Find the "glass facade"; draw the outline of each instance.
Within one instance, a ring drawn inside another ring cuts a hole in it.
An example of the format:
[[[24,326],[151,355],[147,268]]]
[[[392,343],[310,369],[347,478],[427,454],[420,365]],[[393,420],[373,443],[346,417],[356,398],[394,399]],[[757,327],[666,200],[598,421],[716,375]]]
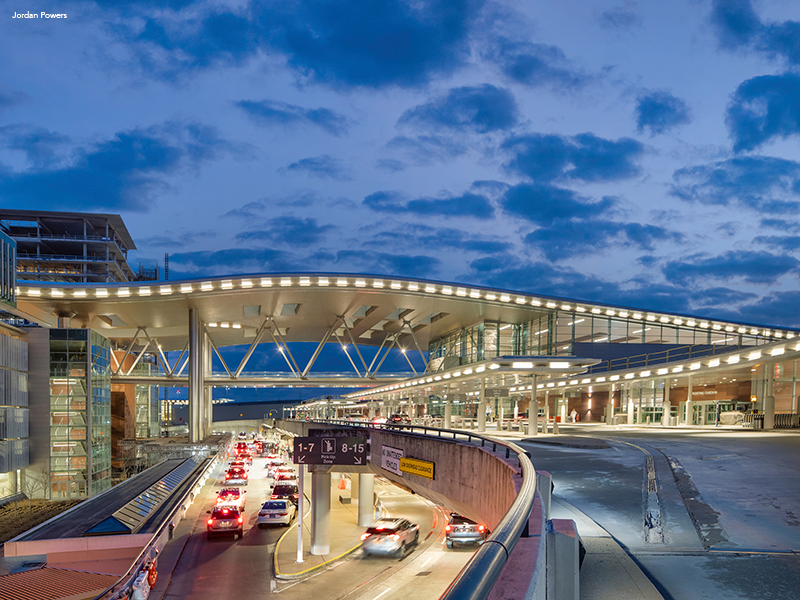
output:
[[[88,497],[107,489],[111,485],[110,416],[110,344],[107,339],[87,329],[51,329],[50,333],[50,461],[52,498]]]
[[[708,354],[770,343],[780,339],[772,331],[755,328],[713,325],[700,319],[673,319],[669,324],[646,319],[632,311],[607,311],[615,314],[597,314],[552,310],[531,321],[520,324],[485,321],[446,335],[430,343],[431,369],[438,370],[508,355],[527,356],[574,356],[603,359],[605,363],[600,368],[623,368],[618,359],[651,354],[664,353],[665,349],[686,349],[685,353],[675,352],[673,360],[685,360],[692,351],[695,355]],[[670,362],[668,354],[662,362]]]
[[[29,467],[29,418],[30,414],[28,391],[28,342],[0,333],[0,497],[16,493],[18,489],[16,471]]]

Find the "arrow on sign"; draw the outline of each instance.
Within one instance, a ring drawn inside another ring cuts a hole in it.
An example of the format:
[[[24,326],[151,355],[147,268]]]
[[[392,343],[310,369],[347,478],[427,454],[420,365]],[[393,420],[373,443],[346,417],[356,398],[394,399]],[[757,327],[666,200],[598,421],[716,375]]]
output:
[[[357,456],[355,456],[354,459],[354,464],[358,465],[362,464],[361,457]]]
[[[303,455],[299,457],[299,462],[300,464],[304,463],[305,459],[305,455]]]

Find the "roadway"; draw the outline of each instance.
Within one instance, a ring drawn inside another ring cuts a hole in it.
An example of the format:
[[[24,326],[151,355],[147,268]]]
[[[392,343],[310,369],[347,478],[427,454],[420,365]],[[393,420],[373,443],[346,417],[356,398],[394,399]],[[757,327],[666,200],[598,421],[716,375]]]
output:
[[[554,484],[553,517],[573,518],[566,509],[577,508],[619,541],[655,584],[665,599],[752,600],[784,600],[800,596],[800,434],[791,430],[767,432],[747,430],[731,431],[698,428],[664,429],[657,427],[613,427],[575,424],[561,426],[561,436],[541,435],[531,439],[516,435],[514,441],[530,451],[535,468],[551,472]],[[592,561],[603,559],[590,553],[582,570],[582,598],[602,599],[618,597],[613,589],[599,589],[591,577]],[[656,480],[655,492],[648,493],[648,455],[652,458],[652,472]],[[652,510],[658,518],[658,529],[645,525]]]
[[[348,600],[426,600],[440,596],[470,558],[475,549],[467,547],[448,550],[444,544],[444,528],[447,512],[419,496],[410,494],[380,478],[376,478],[376,491],[385,516],[404,516],[420,526],[420,544],[402,558],[364,557],[359,550],[303,577],[289,581],[275,580],[273,570],[273,554],[282,535],[287,534],[280,546],[296,557],[297,531],[295,524],[288,529],[281,526],[258,529],[257,511],[270,489],[263,458],[255,458],[248,485],[245,530],[241,539],[223,538],[207,539],[205,521],[216,496],[215,492],[222,488],[221,470],[217,470],[215,481],[205,487],[205,495],[195,501],[202,503],[183,551],[164,594],[164,599],[218,600],[223,597],[241,600],[262,599],[268,593],[279,594],[287,600],[306,600],[310,598]],[[310,477],[306,477],[306,496],[310,488]],[[332,529],[338,525],[332,520]]]

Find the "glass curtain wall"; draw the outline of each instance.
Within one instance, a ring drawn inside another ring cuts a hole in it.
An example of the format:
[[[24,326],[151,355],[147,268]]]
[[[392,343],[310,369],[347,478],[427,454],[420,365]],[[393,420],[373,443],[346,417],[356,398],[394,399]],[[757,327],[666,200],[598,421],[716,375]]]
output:
[[[110,487],[111,463],[110,440],[110,344],[108,340],[88,329],[51,329],[50,335],[50,445],[51,492],[54,499],[87,497]]]

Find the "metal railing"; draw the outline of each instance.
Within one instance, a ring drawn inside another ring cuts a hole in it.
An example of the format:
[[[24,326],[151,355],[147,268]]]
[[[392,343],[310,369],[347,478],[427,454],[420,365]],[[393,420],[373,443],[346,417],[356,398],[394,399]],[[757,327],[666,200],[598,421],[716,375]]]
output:
[[[736,345],[734,349],[732,346],[719,344],[690,345],[671,348],[663,351],[617,358],[606,360],[589,367],[587,373],[595,373],[650,366],[720,354],[736,351],[751,346]]]
[[[526,534],[528,521],[533,509],[536,487],[536,473],[528,453],[518,446],[510,442],[491,439],[479,434],[465,431],[441,429],[411,424],[374,424],[367,422],[340,420],[315,421],[353,427],[360,427],[405,432],[412,434],[419,432],[430,438],[435,433],[437,438],[445,440],[464,438],[470,443],[480,442],[481,447],[492,446],[492,451],[497,452],[497,447],[504,447],[506,459],[514,452],[517,456],[522,474],[522,481],[520,489],[512,505],[498,524],[443,594],[439,600],[485,600],[491,592],[520,537]]]

